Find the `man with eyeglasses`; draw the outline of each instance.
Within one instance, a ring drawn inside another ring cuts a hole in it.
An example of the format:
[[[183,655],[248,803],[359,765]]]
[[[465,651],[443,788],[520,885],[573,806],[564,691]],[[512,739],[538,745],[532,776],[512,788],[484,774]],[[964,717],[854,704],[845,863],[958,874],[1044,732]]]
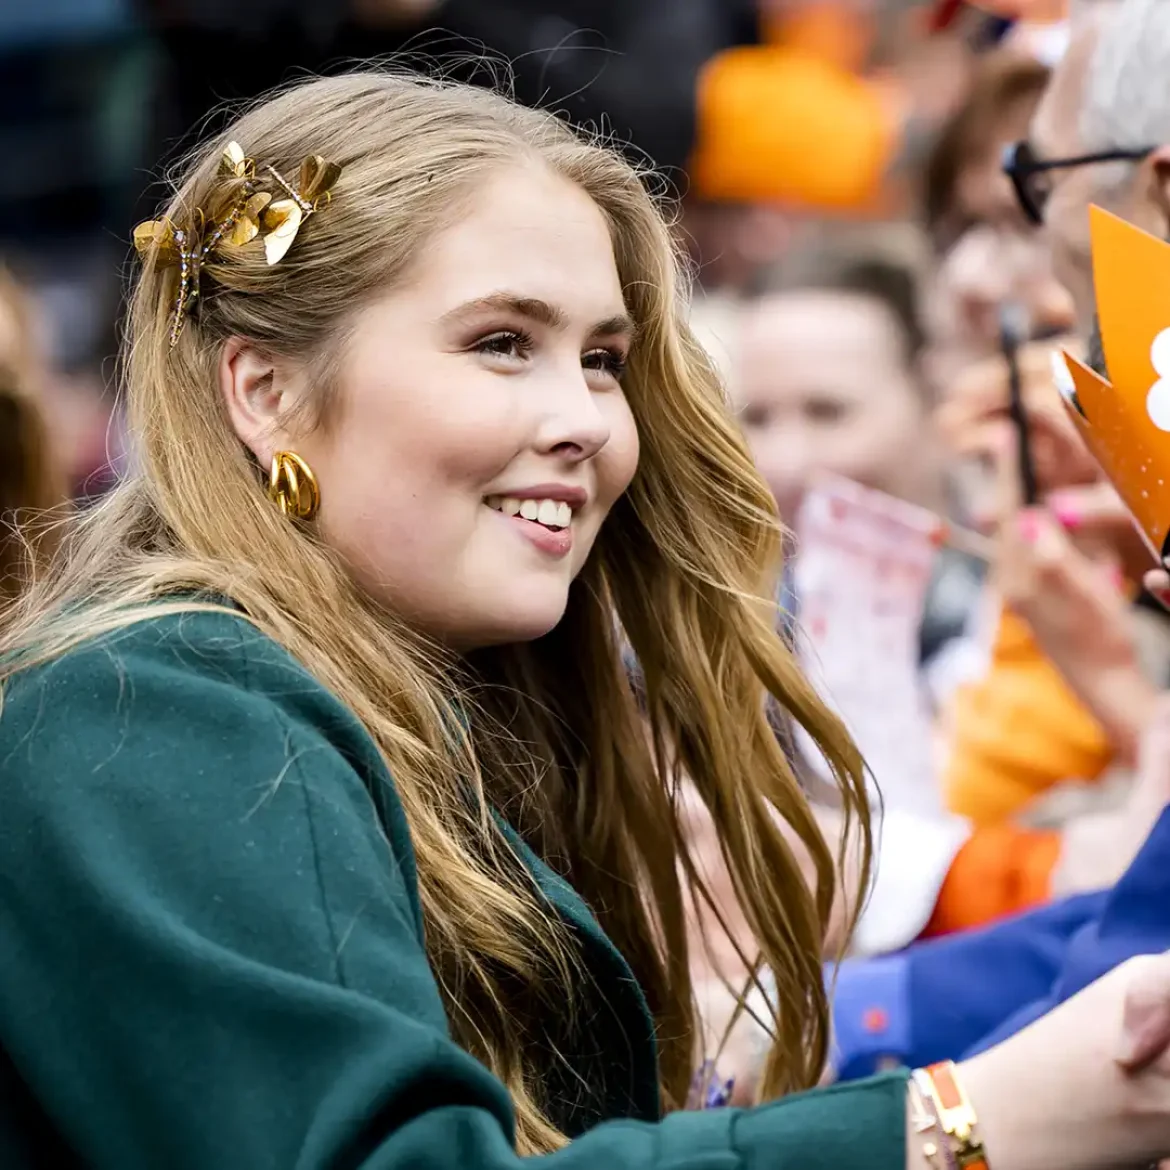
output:
[[[1170,949],[1170,810],[1160,798],[1152,811],[1153,827],[1123,876],[1112,888],[1065,899],[983,930],[918,944],[890,957],[844,963],[838,975],[834,1002],[835,1074],[844,1078],[864,1075],[890,1062],[910,1065],[973,1054],[1012,1034],[1129,957]],[[1092,285],[1088,206],[1097,203],[1162,238],[1170,238],[1170,144],[1170,92],[1170,0],[1082,0],[1074,6],[1074,37],[1036,115],[1027,144],[1012,150],[1007,167],[1026,214],[1046,231],[1058,270],[1075,300],[1079,325],[1100,363]],[[1163,696],[1147,729],[1139,781],[1155,797],[1170,790],[1170,697]]]
[[[1088,215],[1089,204],[1100,205],[1160,238],[1170,238],[1170,90],[1165,83],[1170,69],[1170,5],[1163,0],[1079,0],[1077,33],[1035,116],[1028,139],[1008,149],[1004,165],[1026,218],[1047,233],[1056,273],[1075,300],[1079,330],[1100,355],[1095,323]]]

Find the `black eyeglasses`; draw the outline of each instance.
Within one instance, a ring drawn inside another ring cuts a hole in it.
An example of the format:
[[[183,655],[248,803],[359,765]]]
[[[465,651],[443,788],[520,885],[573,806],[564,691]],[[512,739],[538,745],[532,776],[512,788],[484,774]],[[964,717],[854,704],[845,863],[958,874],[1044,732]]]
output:
[[[1045,206],[1051,192],[1050,171],[1102,163],[1124,161],[1141,161],[1153,152],[1154,147],[1137,150],[1112,150],[1066,158],[1038,159],[1027,141],[1021,141],[1004,149],[1003,170],[1010,179],[1022,211],[1030,223],[1037,226],[1043,223]]]

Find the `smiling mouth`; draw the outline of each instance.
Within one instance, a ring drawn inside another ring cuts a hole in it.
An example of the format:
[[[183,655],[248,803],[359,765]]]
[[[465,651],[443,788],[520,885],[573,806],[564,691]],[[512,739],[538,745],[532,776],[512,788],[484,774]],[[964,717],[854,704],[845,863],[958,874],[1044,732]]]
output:
[[[542,499],[492,496],[487,498],[485,502],[489,507],[507,516],[519,518],[541,526],[551,531],[557,532],[569,527],[572,521],[573,511],[569,504],[551,499]]]

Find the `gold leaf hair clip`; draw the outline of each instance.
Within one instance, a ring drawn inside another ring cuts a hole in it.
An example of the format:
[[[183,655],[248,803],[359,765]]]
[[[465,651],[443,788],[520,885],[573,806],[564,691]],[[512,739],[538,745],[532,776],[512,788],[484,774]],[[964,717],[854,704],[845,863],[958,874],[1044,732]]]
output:
[[[341,166],[328,162],[318,155],[305,157],[301,167],[298,186],[294,187],[272,166],[265,167],[288,196],[269,204],[263,213],[263,223],[268,230],[264,240],[267,262],[271,266],[279,262],[287,252],[305,219],[315,212],[323,201],[327,204],[331,198],[331,190],[341,173]]]
[[[157,264],[177,271],[169,335],[169,346],[175,346],[193,302],[198,298],[201,271],[208,256],[223,245],[242,248],[264,231],[264,247],[269,267],[283,259],[305,219],[330,200],[332,189],[342,169],[318,156],[308,156],[302,164],[298,187],[293,187],[271,165],[264,168],[288,197],[274,200],[272,192],[259,190],[255,163],[234,140],[224,149],[217,174],[217,188],[208,203],[208,214],[196,207],[188,226],[180,226],[165,218],[139,223],[133,233],[135,248],[144,257],[153,255]]]
[[[169,334],[169,343],[172,348],[178,340],[189,304],[197,293],[198,256],[188,232],[164,218],[140,223],[134,229],[133,237],[136,250],[144,257],[154,253],[159,266],[176,269],[178,278]]]

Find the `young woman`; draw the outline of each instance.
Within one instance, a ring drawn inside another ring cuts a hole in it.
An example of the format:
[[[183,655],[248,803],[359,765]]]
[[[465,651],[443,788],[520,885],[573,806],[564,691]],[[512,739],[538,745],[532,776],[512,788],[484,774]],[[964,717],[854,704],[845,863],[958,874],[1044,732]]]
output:
[[[755,1109],[679,1112],[697,1066],[681,884],[695,881],[663,759],[677,761],[711,811],[751,928],[780,990],[764,1090],[770,1097],[815,1083],[828,1048],[819,934],[832,900],[831,861],[768,722],[769,693],[809,730],[833,765],[849,808],[864,806],[861,760],[794,668],[767,605],[779,539],[770,501],[687,328],[667,229],[638,175],[614,154],[579,140],[559,121],[482,92],[375,74],[307,83],[255,108],[194,163],[163,217],[135,232],[147,261],[132,302],[126,377],[140,470],[80,522],[60,562],[5,623],[0,835],[0,1164],[96,1167],[506,1167],[537,1153],[564,1167],[918,1167],[983,1135],[997,1170],[1105,1166],[1170,1152],[1170,1092],[1157,1013],[1170,994],[1155,987],[1140,1050],[1121,1051],[1126,992],[1168,967],[1160,958],[1123,969],[1004,1047],[959,1071],[984,1129],[968,1135],[949,1098],[949,1068],[912,1090],[902,1074]],[[618,623],[642,664],[653,753],[621,667]],[[802,837],[823,880],[811,896],[776,821]]]

